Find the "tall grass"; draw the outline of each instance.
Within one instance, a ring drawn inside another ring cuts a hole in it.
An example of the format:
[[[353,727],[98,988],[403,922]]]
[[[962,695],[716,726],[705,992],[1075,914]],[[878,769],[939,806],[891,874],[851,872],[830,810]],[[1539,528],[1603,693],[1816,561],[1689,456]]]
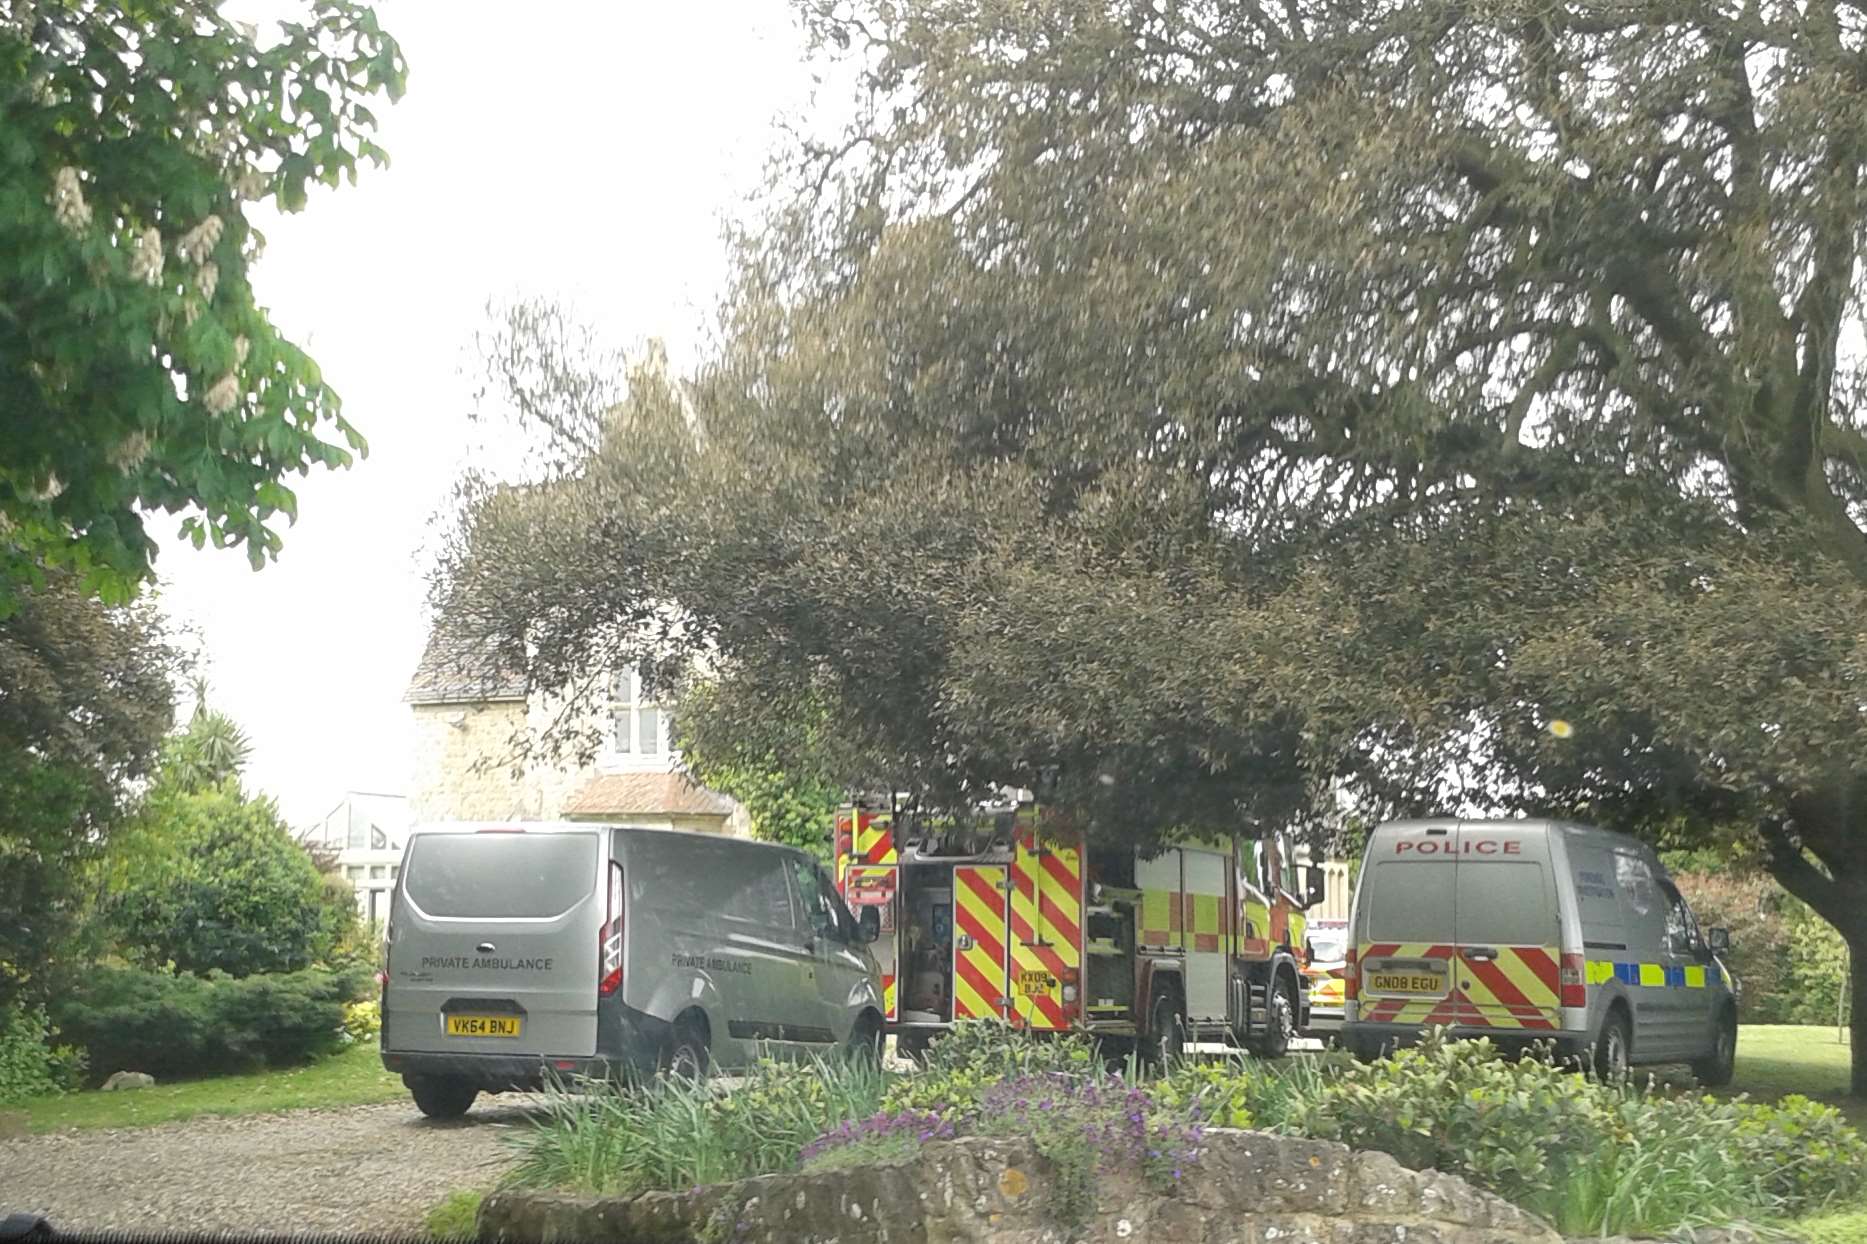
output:
[[[718,1080],[659,1079],[640,1085],[602,1085],[578,1092],[548,1089],[546,1111],[521,1143],[521,1157],[507,1181],[518,1186],[561,1187],[600,1195],[628,1195],[652,1189],[682,1189],[794,1168],[808,1143],[843,1123],[872,1116],[880,1107],[884,1083],[881,1071],[856,1061],[834,1058],[800,1065],[763,1061],[729,1082]]]

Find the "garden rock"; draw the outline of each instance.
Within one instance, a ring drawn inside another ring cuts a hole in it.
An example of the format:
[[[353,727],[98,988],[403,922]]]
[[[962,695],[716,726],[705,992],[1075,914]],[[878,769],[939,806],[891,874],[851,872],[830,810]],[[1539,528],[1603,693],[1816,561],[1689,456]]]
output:
[[[111,1075],[102,1086],[103,1091],[131,1090],[153,1087],[156,1082],[153,1076],[142,1072],[120,1071]]]
[[[1540,1220],[1451,1176],[1406,1170],[1384,1154],[1354,1152],[1340,1144],[1213,1128],[1178,1182],[1165,1187],[1134,1170],[1102,1171],[1095,1182],[1095,1211],[1077,1229],[1060,1218],[1058,1171],[1027,1142],[974,1138],[928,1143],[911,1160],[833,1171],[773,1175],[683,1192],[651,1192],[627,1199],[512,1190],[496,1192],[481,1202],[479,1234],[486,1241],[640,1240],[756,1244],[809,1240],[819,1244],[954,1244],[975,1241],[1021,1244],[1163,1240],[1201,1244],[1561,1244],[1560,1237]]]

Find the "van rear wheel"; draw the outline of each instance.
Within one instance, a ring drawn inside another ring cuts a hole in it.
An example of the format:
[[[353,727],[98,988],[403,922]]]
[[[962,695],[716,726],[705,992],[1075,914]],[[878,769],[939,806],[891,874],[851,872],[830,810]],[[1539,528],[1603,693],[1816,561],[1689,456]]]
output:
[[[419,1110],[427,1117],[437,1119],[455,1119],[465,1114],[477,1098],[478,1088],[470,1082],[457,1077],[431,1076],[419,1076],[405,1081]]]
[[[694,1081],[704,1078],[710,1068],[710,1054],[707,1033],[700,1025],[688,1020],[677,1022],[662,1052],[661,1069],[666,1076]]]
[[[1611,1083],[1621,1083],[1627,1079],[1631,1063],[1631,1029],[1625,1013],[1618,1009],[1610,1012],[1605,1019],[1596,1043],[1593,1060],[1593,1070],[1599,1080]]]

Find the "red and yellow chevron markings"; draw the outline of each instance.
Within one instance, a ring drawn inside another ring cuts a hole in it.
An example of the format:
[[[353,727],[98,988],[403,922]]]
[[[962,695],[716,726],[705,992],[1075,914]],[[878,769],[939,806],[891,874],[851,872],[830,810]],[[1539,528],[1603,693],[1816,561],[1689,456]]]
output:
[[[954,1018],[1004,1018],[1007,977],[1006,941],[1008,909],[1007,894],[1002,887],[1008,871],[1002,866],[962,865],[954,868]]]
[[[1557,1028],[1560,999],[1560,956],[1556,947],[1499,947],[1496,960],[1484,961],[1462,957],[1454,947],[1445,944],[1363,943],[1356,958],[1363,975],[1360,993],[1360,1019],[1371,1022],[1545,1030]],[[1440,960],[1449,976],[1445,997],[1371,997],[1367,964],[1371,959]]]
[[[1034,829],[1023,828],[1019,834],[1013,863],[1010,914],[1014,1020],[1034,1029],[1061,1029],[1069,1026],[1071,1006],[1063,1001],[1062,985],[1078,980],[1082,961],[1080,852],[1074,847],[1041,844]]]

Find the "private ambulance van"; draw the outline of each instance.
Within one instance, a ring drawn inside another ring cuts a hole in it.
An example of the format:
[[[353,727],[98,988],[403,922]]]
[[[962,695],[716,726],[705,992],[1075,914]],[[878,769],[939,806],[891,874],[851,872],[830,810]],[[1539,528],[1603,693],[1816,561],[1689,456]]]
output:
[[[1723,1085],[1731,1079],[1736,1041],[1737,999],[1718,953],[1729,948],[1726,929],[1703,931],[1651,848],[1630,837],[1584,825],[1551,821],[1426,819],[1383,824],[1370,836],[1351,910],[1343,1040],[1362,1058],[1417,1039],[1429,1027],[1444,1026],[1455,1036],[1485,1036],[1510,1049],[1545,1040],[1609,1078],[1636,1064],[1689,1063],[1702,1084]]]
[[[839,1049],[878,1060],[884,1027],[880,973],[870,948],[880,928],[873,913],[853,918],[826,872],[807,853],[793,848],[708,834],[584,823],[440,824],[415,830],[393,895],[383,974],[381,1057],[386,1070],[401,1074],[420,1111],[432,1117],[458,1117],[481,1092],[534,1089],[550,1079],[643,1077],[660,1071],[697,1078],[711,1066],[740,1067],[767,1053],[782,1057]]]

